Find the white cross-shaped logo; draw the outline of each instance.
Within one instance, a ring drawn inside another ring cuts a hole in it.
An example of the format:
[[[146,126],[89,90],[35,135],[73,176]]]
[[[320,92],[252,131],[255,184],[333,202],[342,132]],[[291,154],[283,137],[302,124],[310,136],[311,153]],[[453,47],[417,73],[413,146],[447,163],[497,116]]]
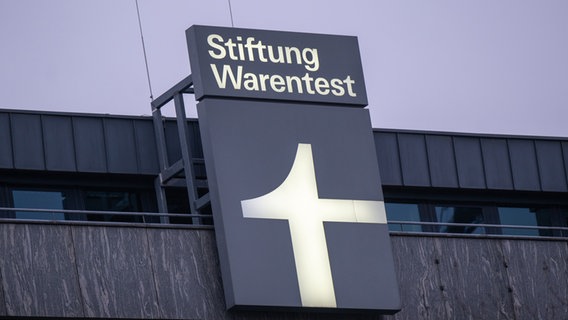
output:
[[[338,199],[319,199],[312,153],[311,144],[299,144],[294,162],[289,174],[279,187],[265,195],[255,198],[241,201],[243,216],[247,218],[277,219],[288,220],[289,225],[302,305],[308,307],[337,307],[323,223],[324,221],[339,222],[370,223],[387,223],[383,201],[352,200]]]

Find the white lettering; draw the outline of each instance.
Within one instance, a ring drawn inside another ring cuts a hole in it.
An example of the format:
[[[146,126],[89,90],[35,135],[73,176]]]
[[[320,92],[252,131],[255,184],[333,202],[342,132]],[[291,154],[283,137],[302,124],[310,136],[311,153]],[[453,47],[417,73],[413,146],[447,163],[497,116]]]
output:
[[[272,89],[273,90],[280,93],[286,90],[284,78],[282,76],[276,75],[272,75],[270,79],[270,85]]]
[[[355,82],[356,81],[352,80],[350,76],[347,76],[343,81],[347,86],[349,96],[354,97],[356,97],[356,93],[354,93],[352,86]]]
[[[332,92],[333,95],[338,96],[342,96],[345,94],[345,90],[342,85],[342,80],[336,78],[331,80],[331,86],[333,87]]]
[[[276,93],[296,93],[301,94],[306,93],[312,95],[318,94],[324,96],[331,94],[339,97],[343,96],[347,93],[350,97],[356,97],[353,87],[355,83],[349,74],[345,79],[335,78],[329,79],[322,77],[313,78],[310,73],[305,73],[302,77],[298,76],[272,74],[259,74],[248,72],[244,73],[244,67],[239,65],[234,69],[232,65],[226,64],[221,67],[215,64],[210,64],[213,75],[219,89],[226,89],[230,83],[234,90],[240,90],[243,88],[248,91],[261,91],[266,92],[269,88]]]
[[[223,66],[222,77],[220,77],[219,73],[215,64],[210,64],[213,73],[216,81],[219,88],[224,89],[226,88],[226,82],[228,75],[233,85],[233,89],[240,90],[241,86],[242,74],[242,66],[237,66],[237,74],[236,79],[230,66],[226,65]]]
[[[329,83],[325,78],[319,77],[314,81],[316,91],[321,95],[328,95],[330,91],[329,88]]]
[[[214,34],[212,34],[207,37],[207,41],[210,47],[219,51],[218,53],[217,53],[212,50],[208,50],[209,55],[213,58],[216,59],[221,59],[225,58],[226,54],[226,52],[223,46],[214,42],[215,39],[219,42],[223,43],[223,39],[220,35]]]
[[[235,39],[231,38],[226,40],[221,36],[217,34],[210,34],[207,38],[207,43],[213,49],[208,51],[209,55],[215,59],[223,59],[227,57],[234,61],[255,61],[276,63],[297,64],[303,64],[308,71],[315,71],[319,70],[319,57],[317,48],[306,48],[300,49],[296,47],[264,45],[262,41],[257,40],[253,37],[248,37],[244,40],[242,36],[236,36]]]

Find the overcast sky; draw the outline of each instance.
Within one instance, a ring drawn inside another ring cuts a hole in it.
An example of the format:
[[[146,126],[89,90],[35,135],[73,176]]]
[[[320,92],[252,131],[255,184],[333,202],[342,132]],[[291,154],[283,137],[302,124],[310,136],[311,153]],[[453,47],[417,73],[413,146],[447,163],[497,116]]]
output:
[[[449,0],[369,1],[291,0],[284,1],[230,0],[235,27],[352,35],[358,35],[373,126],[383,128],[557,136],[568,137],[568,0],[479,0],[461,1]],[[140,115],[150,115],[150,97],[137,17],[135,0],[0,0],[0,108]],[[232,26],[228,0],[191,1],[187,0],[138,0],[154,98],[191,73],[184,31],[193,24]]]

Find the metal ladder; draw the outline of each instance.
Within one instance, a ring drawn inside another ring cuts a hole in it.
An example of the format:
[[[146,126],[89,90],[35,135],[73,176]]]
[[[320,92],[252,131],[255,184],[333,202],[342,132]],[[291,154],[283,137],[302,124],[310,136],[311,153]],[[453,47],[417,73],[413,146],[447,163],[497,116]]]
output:
[[[199,197],[198,191],[198,187],[204,188],[208,186],[203,182],[199,183],[196,179],[195,172],[195,164],[196,160],[192,152],[191,143],[183,97],[183,94],[194,94],[192,76],[191,74],[151,102],[153,121],[157,147],[160,171],[154,183],[157,199],[158,209],[160,213],[169,213],[166,195],[166,189],[174,187],[186,187],[189,201],[189,213],[186,217],[191,217],[192,224],[204,224],[205,219],[211,219],[211,215],[202,214],[202,211],[210,202],[209,192]],[[176,121],[181,153],[181,159],[170,165],[167,152],[167,143],[165,135],[164,120],[162,115],[161,108],[171,101],[173,99],[175,107]],[[161,223],[170,223],[169,217],[161,217]]]

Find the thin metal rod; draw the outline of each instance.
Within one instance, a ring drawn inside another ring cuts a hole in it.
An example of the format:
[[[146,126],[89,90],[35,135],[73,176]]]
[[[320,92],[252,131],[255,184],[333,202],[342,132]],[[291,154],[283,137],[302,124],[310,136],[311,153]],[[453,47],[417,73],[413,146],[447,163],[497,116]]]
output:
[[[139,0],[135,0],[137,15],[138,19],[139,29],[141,40],[145,65],[146,72],[148,84],[150,95],[150,100],[153,100],[153,92],[151,84],[150,75],[147,57],[144,38],[143,36],[143,32],[138,1]]]
[[[231,22],[231,27],[234,27],[233,15],[232,10],[231,2],[232,1],[228,0],[228,4],[230,16]]]

